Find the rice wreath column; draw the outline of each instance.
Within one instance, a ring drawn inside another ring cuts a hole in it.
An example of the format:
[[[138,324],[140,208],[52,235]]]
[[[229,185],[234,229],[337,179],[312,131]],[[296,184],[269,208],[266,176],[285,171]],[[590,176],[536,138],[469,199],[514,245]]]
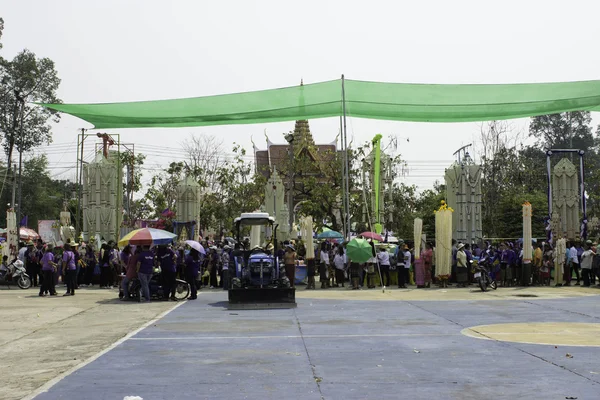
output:
[[[447,206],[446,202],[442,200],[440,208],[435,211],[435,222],[436,244],[435,254],[436,264],[436,275],[440,282],[440,286],[447,287],[448,280],[451,274],[452,258],[452,215],[453,209]]]

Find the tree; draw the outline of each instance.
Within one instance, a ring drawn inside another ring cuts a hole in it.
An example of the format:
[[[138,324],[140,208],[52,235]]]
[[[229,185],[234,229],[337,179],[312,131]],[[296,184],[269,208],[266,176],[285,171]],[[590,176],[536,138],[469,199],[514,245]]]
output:
[[[168,209],[174,211],[177,197],[177,186],[183,177],[185,170],[185,164],[182,162],[172,162],[169,167],[152,177],[150,185],[146,192],[145,197],[150,208],[149,213],[151,218],[158,218],[164,210]]]
[[[142,178],[142,168],[146,156],[140,153],[136,154],[130,151],[119,152],[121,165],[125,166],[127,171],[125,181],[123,184],[123,198],[127,213],[124,222],[125,225],[133,226],[133,224],[136,220],[141,218],[145,209],[143,204],[138,200],[137,203],[133,198],[133,194],[140,191],[142,188],[141,176]]]
[[[61,103],[56,93],[60,82],[52,60],[45,58],[38,59],[32,51],[22,50],[11,62],[0,58],[0,133],[2,137],[2,143],[10,166],[15,145],[19,152],[25,152],[44,143],[51,143],[51,132],[50,120],[58,122],[61,116],[55,111],[32,104],[36,102],[49,103]]]
[[[435,181],[434,188],[423,191],[416,201],[414,217],[420,217],[423,221],[423,233],[429,238],[435,238],[435,216],[434,211],[440,208],[441,200],[445,200],[446,187],[443,185]],[[413,228],[411,227],[408,232],[408,238],[412,239]]]
[[[403,183],[394,183],[392,191],[392,202],[386,201],[386,209],[391,209],[393,218],[393,222],[389,224],[387,228],[393,231],[396,237],[401,238],[408,238],[412,237],[414,225],[414,218],[418,215],[422,218],[428,214],[432,214],[434,210],[421,209],[417,210],[418,205],[423,207],[424,203],[419,201],[422,197],[417,196],[416,186],[413,185],[409,186]]]
[[[543,150],[548,149],[581,149],[586,150],[594,146],[594,138],[592,134],[591,119],[591,114],[587,111],[578,111],[574,112],[567,112],[559,114],[544,115],[531,118],[529,130],[529,136],[537,139],[536,147]]]
[[[203,135],[198,136],[192,135],[189,140],[183,143],[183,148],[187,156],[187,165],[191,170],[195,171],[195,175],[201,186],[211,192],[217,192],[219,183],[215,171],[219,170],[225,164],[226,158],[224,154],[223,140],[215,136]]]
[[[52,179],[48,171],[48,161],[45,155],[38,156],[29,158],[24,161],[22,189],[22,204],[21,216],[28,216],[28,226],[36,229],[38,220],[49,219],[58,219],[60,212],[66,208],[74,216],[76,209],[76,203],[73,194],[77,192],[77,184],[66,180],[56,180]],[[7,190],[2,194],[1,198],[5,205],[10,201],[10,191]],[[6,226],[6,212],[0,215],[0,223]]]

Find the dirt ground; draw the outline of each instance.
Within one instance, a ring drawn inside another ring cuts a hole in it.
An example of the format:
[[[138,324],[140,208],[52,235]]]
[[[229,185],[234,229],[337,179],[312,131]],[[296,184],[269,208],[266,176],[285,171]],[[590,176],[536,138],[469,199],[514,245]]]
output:
[[[140,327],[176,305],[172,302],[158,302],[144,303],[122,302],[118,300],[118,291],[94,288],[77,290],[75,297],[62,297],[62,288],[58,288],[59,297],[39,297],[37,289],[21,290],[15,287],[0,287],[0,399],[6,400],[19,399],[27,395],[47,382],[101,351],[132,331]]]

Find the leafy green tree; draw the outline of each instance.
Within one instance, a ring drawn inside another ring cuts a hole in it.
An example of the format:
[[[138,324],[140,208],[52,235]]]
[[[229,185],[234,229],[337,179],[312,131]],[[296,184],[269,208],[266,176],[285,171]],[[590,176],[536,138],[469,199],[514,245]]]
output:
[[[536,147],[543,149],[588,149],[594,147],[594,138],[592,133],[591,120],[591,114],[587,111],[578,111],[574,112],[567,112],[559,114],[544,115],[531,118],[529,130],[529,135],[537,140]]]
[[[71,212],[72,216],[75,216],[76,204],[73,194],[77,192],[77,185],[67,180],[55,180],[51,178],[48,169],[48,161],[45,155],[38,156],[29,158],[24,161],[22,189],[22,205],[21,216],[28,216],[28,226],[37,230],[37,224],[39,220],[52,219],[58,219],[60,212],[64,209]],[[11,194],[9,190],[5,190],[1,197],[5,205],[10,201]],[[1,213],[0,220],[2,225],[6,227],[6,213]]]
[[[392,192],[392,200],[391,204],[387,199],[385,205],[387,209],[391,208],[392,211],[393,221],[387,228],[393,231],[396,237],[401,238],[409,238],[413,237],[414,219],[418,215],[422,218],[433,213],[433,209],[427,210],[425,202],[418,202],[423,196],[418,196],[414,185],[409,186],[403,183],[398,184],[394,184]],[[417,206],[423,207],[423,209],[417,209]]]
[[[140,200],[134,200],[133,197],[134,193],[139,192],[142,188],[142,184],[141,180],[142,174],[142,168],[146,156],[140,153],[134,154],[133,152],[125,151],[120,153],[120,159],[121,165],[125,167],[126,171],[125,181],[123,183],[123,196],[126,213],[123,224],[132,226],[136,220],[142,218],[145,204],[140,203]]]
[[[57,96],[57,92],[60,82],[52,60],[48,58],[37,58],[34,53],[28,50],[23,50],[11,61],[0,59],[0,132],[4,149],[10,163],[15,147],[21,152],[25,152],[39,145],[51,142],[51,129],[50,120],[58,122],[60,118],[58,112],[37,106],[35,102],[61,103],[61,101]]]
[[[223,232],[232,232],[234,219],[244,212],[251,212],[260,208],[264,201],[264,186],[267,180],[261,175],[255,174],[253,165],[245,160],[246,152],[240,145],[234,144],[233,151],[234,155],[233,159],[224,163],[216,172],[219,190],[210,194],[203,199],[201,204],[202,214],[206,214],[210,221],[203,221],[201,216],[201,228],[213,227]]]
[[[152,177],[150,185],[145,195],[147,202],[151,209],[149,213],[151,218],[158,218],[165,209],[176,210],[177,185],[183,179],[185,171],[185,164],[182,162],[172,162],[169,167]]]
[[[416,199],[414,217],[420,217],[423,221],[423,233],[429,238],[435,238],[435,216],[434,211],[440,208],[441,200],[445,200],[445,186],[436,182],[433,189],[429,189],[422,192],[418,198]],[[412,227],[408,231],[407,236],[409,240],[413,238],[413,231]]]

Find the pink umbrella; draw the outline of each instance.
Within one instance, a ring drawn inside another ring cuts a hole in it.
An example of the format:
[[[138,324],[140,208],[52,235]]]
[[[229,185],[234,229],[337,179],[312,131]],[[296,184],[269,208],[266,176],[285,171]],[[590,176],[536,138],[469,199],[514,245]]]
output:
[[[384,238],[380,235],[374,232],[364,232],[359,235],[359,236],[367,239],[371,239],[383,242]]]
[[[22,240],[35,240],[39,238],[40,237],[38,233],[33,230],[34,229],[24,227],[20,227],[20,231],[19,232],[21,241]]]

